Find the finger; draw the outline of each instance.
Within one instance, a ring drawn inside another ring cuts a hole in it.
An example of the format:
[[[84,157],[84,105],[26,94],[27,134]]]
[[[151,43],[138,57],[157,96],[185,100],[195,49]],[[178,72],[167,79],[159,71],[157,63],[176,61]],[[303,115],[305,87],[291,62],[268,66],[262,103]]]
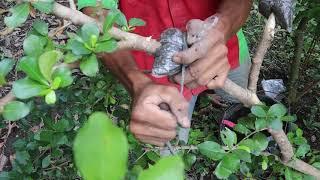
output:
[[[130,131],[134,133],[135,135],[144,136],[148,136],[165,140],[167,141],[175,138],[176,136],[176,130],[167,130],[158,128],[153,126],[149,124],[141,123],[132,123],[130,127]]]
[[[166,144],[164,143],[168,141],[163,141],[156,138],[143,136],[138,136],[137,134],[136,138],[140,141],[147,144],[150,144],[162,147]]]
[[[187,68],[186,68],[184,80],[184,84],[188,84],[192,82],[193,81],[203,81],[204,78],[207,78],[205,77],[203,77],[204,72],[209,68],[210,68],[211,64],[212,64],[209,58],[201,58],[194,62]],[[175,82],[180,84],[181,82],[182,75],[181,73],[173,77]]]
[[[223,87],[228,75],[229,68],[227,66],[225,70],[224,68],[224,72],[220,74],[215,78],[210,81],[207,85],[208,89],[214,89],[221,88]]]
[[[200,58],[204,57],[213,44],[211,40],[208,39],[204,39],[196,43],[186,50],[178,53],[174,55],[173,59],[176,63],[185,64],[189,64]]]
[[[159,104],[162,102],[166,102],[169,106],[172,113],[174,115],[181,126],[186,128],[190,127],[190,121],[188,117],[188,110],[189,104],[186,100],[179,92],[176,87],[165,87],[164,93],[159,94],[160,99]]]
[[[155,104],[148,103],[148,100],[144,105],[139,107],[135,108],[132,114],[131,118],[141,123],[145,123],[152,124],[152,126],[163,129],[170,130],[175,130],[177,126],[177,121],[174,115],[173,116],[171,112],[161,110],[157,103],[160,101],[153,103]]]

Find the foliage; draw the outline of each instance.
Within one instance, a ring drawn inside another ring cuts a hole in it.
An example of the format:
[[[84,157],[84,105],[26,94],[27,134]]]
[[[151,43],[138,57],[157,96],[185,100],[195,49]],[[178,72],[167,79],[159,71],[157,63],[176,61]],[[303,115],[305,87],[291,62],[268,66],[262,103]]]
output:
[[[264,131],[268,128],[276,130],[282,129],[284,123],[289,124],[288,138],[294,146],[295,158],[307,158],[314,167],[320,168],[320,156],[318,152],[312,150],[301,130],[293,123],[298,118],[288,114],[285,106],[281,104],[253,106],[249,114],[238,120],[236,125],[233,129],[225,128],[220,131],[213,125],[211,117],[207,117],[211,125],[203,124],[205,128],[198,128],[191,131],[189,143],[196,147],[180,151],[179,155],[160,158],[158,150],[151,146],[141,145],[128,131],[129,97],[123,88],[117,83],[110,73],[103,70],[99,72],[99,64],[96,53],[111,53],[117,49],[117,41],[107,32],[116,24],[126,31],[133,31],[136,27],[146,25],[143,20],[135,18],[127,19],[122,12],[118,10],[118,0],[112,0],[78,0],[78,9],[90,6],[98,10],[102,8],[109,9],[109,14],[105,19],[101,34],[97,24],[92,23],[83,25],[76,33],[68,33],[69,38],[66,45],[57,44],[48,34],[48,24],[39,20],[35,21],[31,30],[23,42],[24,56],[17,62],[17,69],[27,76],[13,83],[13,93],[20,101],[13,101],[5,105],[1,111],[4,120],[2,126],[7,122],[16,121],[24,134],[18,134],[13,145],[15,153],[12,162],[12,169],[0,173],[0,178],[13,179],[75,179],[82,177],[88,179],[136,179],[140,180],[151,179],[184,179],[185,170],[195,170],[196,173],[206,175],[211,171],[218,179],[224,179],[238,177],[245,178],[281,176],[287,179],[312,179],[281,164],[277,159],[280,155],[275,143]],[[47,14],[53,10],[53,0],[44,1],[24,1],[10,9],[11,15],[5,18],[6,25],[11,29],[19,26],[26,21],[30,12],[36,9]],[[15,64],[13,60],[4,59],[0,61],[0,86],[7,83],[6,77]],[[305,14],[312,16],[318,12],[318,6],[310,2],[311,9]],[[71,70],[67,66],[79,63],[81,73]],[[317,16],[314,23],[319,26]]]

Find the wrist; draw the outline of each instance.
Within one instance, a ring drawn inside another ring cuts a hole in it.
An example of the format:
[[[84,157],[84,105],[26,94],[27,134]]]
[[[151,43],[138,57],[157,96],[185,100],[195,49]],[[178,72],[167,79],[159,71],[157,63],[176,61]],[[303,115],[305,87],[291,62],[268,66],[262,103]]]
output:
[[[220,32],[223,37],[225,43],[227,42],[230,37],[231,37],[233,32],[232,31],[232,26],[228,17],[222,15],[218,13],[214,15],[218,20],[216,24],[211,30],[209,33],[212,32],[214,36],[218,30],[218,32]]]
[[[128,72],[128,78],[130,82],[131,86],[129,89],[130,94],[134,97],[135,96],[139,94],[147,85],[152,83],[152,81],[147,75],[142,72],[138,70],[132,70]]]

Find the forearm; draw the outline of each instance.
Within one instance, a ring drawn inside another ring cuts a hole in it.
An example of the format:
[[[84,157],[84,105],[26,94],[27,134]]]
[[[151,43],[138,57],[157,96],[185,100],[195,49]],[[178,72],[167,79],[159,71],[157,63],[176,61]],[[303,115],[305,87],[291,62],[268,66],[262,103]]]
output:
[[[130,51],[126,50],[122,50],[111,54],[102,54],[101,59],[106,66],[119,80],[125,87],[131,95],[140,91],[141,88],[145,86],[145,84],[150,83],[151,81],[144,73],[139,70]]]
[[[226,41],[227,40],[239,30],[245,22],[250,12],[250,11],[252,4],[252,0],[222,0],[222,1],[217,12],[219,19],[217,26],[217,27],[220,31],[224,33],[225,37]]]

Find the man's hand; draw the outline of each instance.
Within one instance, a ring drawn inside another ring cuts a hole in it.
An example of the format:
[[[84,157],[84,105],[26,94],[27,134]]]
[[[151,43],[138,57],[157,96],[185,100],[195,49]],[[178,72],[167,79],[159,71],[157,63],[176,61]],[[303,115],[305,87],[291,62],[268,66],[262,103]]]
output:
[[[177,123],[186,128],[190,126],[190,121],[188,118],[188,103],[175,87],[166,86],[150,83],[143,88],[140,93],[134,95],[134,101],[131,119],[130,124],[130,130],[135,136],[139,140],[146,143],[162,146],[167,142],[175,138],[176,134]],[[170,111],[163,110],[158,106],[162,103],[168,104]]]
[[[230,67],[228,61],[227,54],[228,50],[226,46],[226,37],[224,33],[218,28],[214,25],[215,21],[214,16],[204,21],[194,19],[188,22],[187,27],[188,39],[187,37],[188,44],[193,44],[190,48],[182,52],[177,53],[174,57],[174,61],[178,63],[189,65],[186,71],[184,83],[187,87],[192,89],[201,86],[207,86],[209,89],[222,88],[227,77]],[[174,77],[174,82],[180,83],[181,79],[181,74],[179,74]]]

